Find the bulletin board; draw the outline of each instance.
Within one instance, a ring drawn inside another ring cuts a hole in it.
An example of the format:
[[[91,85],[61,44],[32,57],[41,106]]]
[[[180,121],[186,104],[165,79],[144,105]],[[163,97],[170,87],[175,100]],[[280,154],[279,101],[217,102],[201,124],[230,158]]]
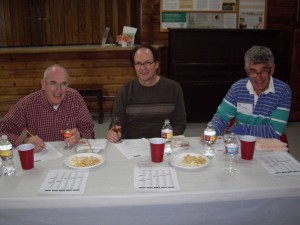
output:
[[[167,32],[169,28],[224,28],[256,29],[264,29],[266,25],[266,12],[267,6],[266,4],[267,0],[160,0],[160,32]]]

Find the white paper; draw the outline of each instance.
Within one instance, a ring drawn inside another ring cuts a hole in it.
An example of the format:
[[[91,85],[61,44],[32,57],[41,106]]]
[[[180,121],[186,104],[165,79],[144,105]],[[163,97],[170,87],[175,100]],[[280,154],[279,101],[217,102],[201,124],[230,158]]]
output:
[[[83,194],[85,189],[86,184],[89,172],[90,171],[84,171],[64,170],[49,170],[40,188],[40,193],[53,194]]]
[[[286,152],[275,152],[272,154],[264,154],[257,156],[255,156],[255,158],[267,171],[273,175],[279,176],[286,175],[300,175],[300,163],[288,153]]]
[[[135,36],[137,29],[137,28],[126,26],[124,26],[123,29],[123,34],[122,32],[123,36],[125,34],[130,34],[132,35],[132,39],[129,45],[130,46],[134,46],[134,42]]]
[[[55,149],[51,143],[47,142],[46,141],[45,146],[46,144],[45,149],[42,150],[42,151],[35,153],[34,154],[34,160],[35,162],[44,161],[55,159],[59,158],[63,156],[60,152]]]
[[[121,153],[128,159],[137,157],[150,156],[150,145],[148,140],[144,138],[140,139],[126,139],[121,141],[123,142],[114,144]]]
[[[180,189],[176,173],[175,168],[169,167],[135,167],[134,170],[134,190],[138,192],[160,192],[175,191],[179,191]]]

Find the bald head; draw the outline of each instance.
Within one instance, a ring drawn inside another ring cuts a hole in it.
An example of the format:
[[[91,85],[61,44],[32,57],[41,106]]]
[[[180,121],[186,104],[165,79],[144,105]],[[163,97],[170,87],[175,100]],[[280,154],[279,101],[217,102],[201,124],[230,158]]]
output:
[[[68,83],[70,79],[68,71],[62,66],[58,64],[56,64],[49,66],[45,71],[43,76],[43,80],[46,80],[48,78],[49,74],[60,74],[66,76],[67,76]]]

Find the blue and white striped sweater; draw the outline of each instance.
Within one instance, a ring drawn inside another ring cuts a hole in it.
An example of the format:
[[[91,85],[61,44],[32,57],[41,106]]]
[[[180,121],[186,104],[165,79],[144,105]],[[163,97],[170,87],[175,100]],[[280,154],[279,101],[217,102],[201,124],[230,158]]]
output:
[[[240,134],[246,134],[260,137],[275,138],[279,138],[281,134],[285,131],[285,127],[288,119],[290,109],[292,93],[290,87],[280,80],[273,78],[275,93],[261,94],[258,99],[254,108],[254,96],[250,94],[246,86],[249,78],[245,78],[234,83],[220,105],[215,115],[212,120],[212,122],[218,134],[220,134],[228,124],[232,118],[235,118],[235,126],[239,126]],[[237,107],[237,103],[251,104],[253,108],[253,114],[248,114],[238,112]]]

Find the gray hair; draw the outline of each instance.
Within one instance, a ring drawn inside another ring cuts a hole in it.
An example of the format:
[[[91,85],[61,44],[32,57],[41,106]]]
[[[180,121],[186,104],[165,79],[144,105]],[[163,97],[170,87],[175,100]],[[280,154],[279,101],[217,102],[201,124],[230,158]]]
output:
[[[274,57],[270,49],[264,46],[252,46],[245,54],[244,58],[245,66],[248,67],[250,62],[251,62],[254,64],[268,63],[270,67],[271,66],[274,64]]]
[[[44,73],[43,76],[43,80],[46,80],[48,76],[49,72],[54,70],[59,69],[63,71],[67,74],[67,78],[69,82],[70,81],[70,77],[68,71],[62,66],[58,64],[54,64],[48,67],[47,68]]]

